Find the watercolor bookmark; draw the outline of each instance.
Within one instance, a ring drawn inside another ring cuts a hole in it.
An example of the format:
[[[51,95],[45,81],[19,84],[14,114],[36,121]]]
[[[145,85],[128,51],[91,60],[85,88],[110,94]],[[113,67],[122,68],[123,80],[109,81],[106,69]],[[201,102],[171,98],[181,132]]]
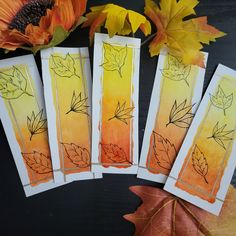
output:
[[[48,119],[49,137],[55,182],[66,182],[70,181],[96,178],[100,178],[102,174],[95,174],[91,172],[91,88],[92,88],[90,64],[88,48],[52,48],[41,51],[43,78],[46,107]]]
[[[3,60],[1,60],[0,65],[0,116],[9,144],[17,167],[26,196],[30,196],[56,187],[60,185],[54,183],[52,165],[48,141],[47,128],[47,124],[41,79],[33,56],[29,55]]]
[[[219,65],[206,92],[184,142],[166,183],[165,188],[168,191],[216,215],[220,213],[236,164],[236,98],[236,71],[230,69],[224,66]]]
[[[162,183],[165,182],[175,160],[178,152],[184,139],[201,99],[204,81],[205,69],[196,66],[184,65],[180,59],[162,51],[159,57],[155,80],[150,104],[146,127],[144,135],[139,166],[138,175],[137,177],[140,178]],[[207,54],[205,54],[205,58],[207,58]]]
[[[95,172],[133,174],[137,173],[138,163],[138,110],[139,74],[140,52],[140,39],[116,36],[112,38],[105,34],[97,34],[95,36],[94,59],[93,94],[93,109],[92,162],[92,170]]]

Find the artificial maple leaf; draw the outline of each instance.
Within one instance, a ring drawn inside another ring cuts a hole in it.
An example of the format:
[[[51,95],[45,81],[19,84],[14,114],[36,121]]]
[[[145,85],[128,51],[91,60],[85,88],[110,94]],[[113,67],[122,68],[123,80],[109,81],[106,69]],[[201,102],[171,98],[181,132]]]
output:
[[[196,15],[194,9],[198,2],[197,0],[160,0],[159,6],[152,0],[145,0],[145,14],[153,21],[158,31],[149,38],[154,38],[149,46],[151,56],[159,55],[161,49],[167,47],[172,55],[179,56],[183,58],[183,64],[191,64],[198,65],[205,68],[204,58],[204,54],[200,51],[203,47],[201,43],[208,44],[212,41],[214,41],[218,38],[224,36],[225,34],[212,26],[208,25],[207,21],[207,17],[200,17],[187,20],[183,19],[192,15]]]
[[[227,96],[221,87],[220,85],[216,94],[217,95],[211,95],[210,93],[210,99],[212,104],[216,107],[223,110],[225,117],[226,115],[226,110],[231,107],[233,100],[233,93],[231,93],[231,94]]]
[[[226,150],[225,143],[223,143],[229,141],[233,140],[232,133],[236,130],[230,130],[226,131],[225,129],[227,125],[228,124],[222,125],[224,126],[219,127],[219,122],[217,122],[213,129],[212,134],[212,136],[208,137],[208,139],[212,138],[222,147]]]
[[[96,6],[90,8],[91,12],[85,15],[88,20],[84,23],[82,27],[90,27],[89,38],[91,43],[93,41],[94,33],[100,31],[101,26],[105,24],[105,27],[108,31],[109,36],[112,37],[116,34],[123,35],[128,35],[131,33],[135,33],[139,27],[146,36],[151,33],[151,26],[149,21],[142,15],[134,11],[126,9],[117,5],[113,4],[105,4],[107,5]]]
[[[130,190],[141,198],[143,203],[133,214],[129,214],[124,216],[125,219],[135,224],[136,228],[134,236],[208,236],[234,236],[236,231],[236,189],[231,185],[220,214],[218,217],[205,211],[158,188],[143,186],[136,186],[130,187]]]

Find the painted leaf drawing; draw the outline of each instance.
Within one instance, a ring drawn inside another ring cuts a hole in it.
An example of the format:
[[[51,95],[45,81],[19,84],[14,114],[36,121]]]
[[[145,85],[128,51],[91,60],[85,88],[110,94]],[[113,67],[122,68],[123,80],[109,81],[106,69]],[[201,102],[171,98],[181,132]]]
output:
[[[104,52],[104,63],[101,65],[105,70],[110,71],[117,71],[122,79],[122,69],[125,64],[127,55],[127,46],[118,49],[110,44],[104,42],[103,44]]]
[[[153,39],[149,45],[149,49],[151,56],[159,55],[162,48],[167,48],[171,55],[182,57],[184,64],[189,64],[198,65],[201,67],[205,67],[204,54],[201,50],[203,48],[203,44],[208,44],[217,40],[216,39],[225,35],[225,34],[214,27],[208,24],[208,20],[206,16],[194,18],[191,17],[196,14],[194,8],[198,5],[199,1],[195,0],[162,0],[158,1],[150,0],[145,0],[145,13],[151,20],[154,24],[157,30],[149,39]]]
[[[27,165],[34,171],[39,174],[47,174],[52,172],[52,166],[51,159],[49,156],[45,155],[42,153],[35,151],[31,153],[22,153],[22,154]]]
[[[225,144],[225,142],[233,140],[232,132],[233,134],[234,130],[228,130],[226,131],[225,129],[227,125],[227,124],[222,125],[224,126],[219,127],[219,122],[217,122],[212,131],[212,136],[208,137],[209,139],[212,138],[222,147],[225,149],[226,149]]]
[[[72,112],[88,115],[88,110],[89,106],[87,105],[88,101],[88,97],[82,98],[82,94],[80,91],[79,95],[76,95],[75,91],[73,91],[72,100],[71,98],[70,110],[65,114],[68,114]]]
[[[129,221],[135,224],[135,231],[134,236],[223,236],[234,236],[236,231],[236,189],[231,185],[223,205],[220,215],[216,216],[191,204],[161,189],[147,186],[133,186],[129,189],[135,194],[141,198],[142,202],[141,206],[137,208],[137,209],[134,213],[125,215],[124,218]]]
[[[31,117],[27,116],[27,126],[29,131],[31,135],[30,140],[32,140],[33,136],[39,134],[43,133],[43,132],[47,131],[47,119],[44,119],[43,116],[43,108],[40,112],[35,115],[34,111],[33,110]]]
[[[215,95],[211,95],[210,93],[210,99],[212,104],[216,107],[223,110],[224,114],[225,116],[226,114],[226,110],[231,107],[233,100],[233,93],[229,94],[231,95],[226,95],[222,88],[220,87],[222,86],[218,86],[218,90],[216,94]]]
[[[208,184],[207,178],[208,170],[208,163],[206,158],[204,154],[199,148],[196,144],[195,146],[192,153],[192,164],[195,171],[202,177],[203,177],[204,181]]]
[[[66,154],[66,157],[75,165],[80,168],[86,168],[90,166],[90,154],[88,150],[87,149],[77,145],[73,143],[70,144],[66,143],[62,143],[63,146]]]
[[[11,100],[12,99],[16,99],[20,97],[24,94],[28,95],[29,96],[34,96],[28,92],[27,89],[27,79],[17,67],[13,66],[10,73],[2,72],[0,72],[0,96],[5,99]]]
[[[114,116],[109,119],[109,121],[114,120],[112,119],[116,119],[126,124],[127,126],[128,124],[128,119],[129,121],[132,117],[133,119],[133,115],[131,115],[131,114],[134,109],[134,107],[130,107],[126,108],[126,102],[125,102],[122,104],[119,103],[121,102],[118,102],[115,112]]]
[[[174,162],[176,158],[177,154],[175,146],[170,141],[159,134],[153,131],[154,142],[153,143],[154,154],[157,161],[157,163],[160,167],[164,169],[169,170],[171,169]]]
[[[192,109],[195,104],[191,105],[187,105],[187,99],[185,99],[181,104],[177,105],[177,103],[176,99],[171,109],[169,116],[169,122],[165,125],[167,126],[171,124],[173,124],[181,128],[189,128],[190,125],[194,116],[193,112],[192,114]]]
[[[189,82],[187,81],[188,77],[190,74],[191,70],[191,66],[189,65],[185,65],[183,64],[181,59],[173,56],[169,54],[168,57],[168,67],[165,69],[161,70],[163,76],[171,80],[176,81],[184,81],[189,87]]]
[[[128,159],[126,154],[124,150],[122,148],[115,144],[101,144],[102,149],[103,153],[107,156],[108,159],[114,163],[128,163],[132,164]]]
[[[66,58],[60,57],[62,56],[57,56],[51,55],[52,60],[53,64],[53,67],[51,68],[55,73],[56,74],[61,77],[69,78],[76,77],[74,78],[79,78],[81,77],[77,74],[75,60],[69,53],[64,57]]]

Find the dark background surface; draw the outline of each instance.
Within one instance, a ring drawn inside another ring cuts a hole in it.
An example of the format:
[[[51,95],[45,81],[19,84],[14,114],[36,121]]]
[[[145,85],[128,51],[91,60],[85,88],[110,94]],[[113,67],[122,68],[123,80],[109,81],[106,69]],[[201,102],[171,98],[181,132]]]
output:
[[[0,194],[0,235],[4,236],[20,234],[25,236],[48,235],[79,235],[128,236],[133,234],[134,230],[134,226],[122,218],[124,214],[132,212],[137,208],[140,203],[139,198],[132,194],[128,188],[133,185],[145,185],[162,187],[162,185],[155,183],[138,179],[133,175],[104,175],[103,180],[85,181],[75,182],[26,199],[23,190],[2,126],[0,124],[0,156],[1,160],[0,183],[1,187]],[[219,62],[236,70],[236,0],[202,0],[196,9],[199,16],[207,15],[210,23],[229,34],[227,36],[220,39],[215,43],[203,49],[209,53],[209,57],[205,80],[205,89]],[[147,44],[141,50],[140,87],[140,119],[139,123],[140,139],[140,148],[141,146],[146,120],[156,67],[157,58],[150,58],[148,51]],[[66,40],[60,46],[74,47],[87,46],[89,45],[87,29],[78,29]],[[110,2],[119,4],[125,7],[136,11],[143,12],[144,0],[114,0]],[[0,59],[27,54],[21,50],[6,55],[0,49]],[[89,0],[88,6],[108,3],[108,1],[102,0]],[[39,53],[36,57],[39,68],[41,67]],[[93,52],[91,47],[91,56]]]

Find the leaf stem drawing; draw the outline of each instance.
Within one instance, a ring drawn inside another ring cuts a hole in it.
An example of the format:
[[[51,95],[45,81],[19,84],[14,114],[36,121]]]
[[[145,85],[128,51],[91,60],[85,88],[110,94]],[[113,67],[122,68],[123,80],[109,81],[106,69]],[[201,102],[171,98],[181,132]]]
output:
[[[105,42],[103,42],[104,54],[104,58],[105,60],[103,64],[100,65],[106,70],[109,71],[116,71],[118,72],[120,77],[122,78],[122,69],[125,64],[127,56],[127,44],[126,46],[119,49],[118,49],[110,44]]]
[[[30,137],[30,141],[31,141],[34,135],[40,134],[46,131],[47,129],[47,120],[43,118],[43,108],[39,113],[35,115],[34,110],[32,113],[31,117],[27,116],[27,126],[29,131],[31,135]]]
[[[128,160],[128,159],[124,150],[124,149],[115,144],[103,144],[101,143],[102,150],[108,159],[114,163],[127,163],[132,164],[132,162]]]
[[[226,110],[231,107],[233,100],[233,93],[227,96],[224,91],[219,84],[218,89],[218,90],[215,95],[210,94],[210,99],[212,104],[216,107],[223,110],[224,116],[226,116]]]
[[[194,116],[193,112],[192,114],[192,109],[195,104],[191,105],[186,105],[187,101],[187,99],[186,99],[179,105],[177,105],[177,103],[176,99],[171,109],[169,116],[169,121],[166,125],[166,127],[170,125],[171,124],[173,124],[181,128],[189,128],[190,125]]]
[[[128,124],[127,120],[131,119],[132,117],[133,119],[133,115],[131,115],[131,113],[134,109],[134,107],[132,107],[126,108],[126,102],[125,102],[122,104],[119,103],[121,102],[118,102],[115,112],[114,116],[108,119],[110,120],[107,121],[110,121],[114,119],[116,119],[126,124],[127,126]]]
[[[168,67],[165,69],[161,70],[162,75],[167,78],[174,81],[184,81],[187,85],[189,88],[189,83],[187,80],[189,76],[191,71],[191,67],[190,65],[186,65],[182,63],[182,59],[180,59],[169,54],[168,57]]]
[[[71,99],[70,110],[66,113],[67,115],[70,114],[72,112],[84,114],[89,116],[88,112],[87,111],[89,107],[87,104],[88,98],[89,97],[86,97],[82,99],[82,95],[80,91],[79,95],[76,95],[75,91],[73,91],[72,100]]]
[[[218,144],[223,148],[226,150],[226,148],[224,142],[227,141],[233,140],[233,138],[228,136],[233,133],[236,130],[231,130],[225,131],[225,129],[227,125],[227,124],[222,125],[224,126],[219,127],[219,122],[217,122],[212,131],[212,136],[208,137],[208,139],[212,139],[213,138],[217,144]]]
[[[12,99],[16,99],[20,97],[24,94],[25,94],[32,97],[34,96],[28,92],[27,89],[27,80],[26,78],[19,69],[15,66],[9,69],[13,71],[9,74],[8,74],[5,72],[0,72],[0,96],[5,99],[11,100]]]
[[[80,77],[77,73],[76,69],[75,60],[68,52],[65,58],[58,56],[51,55],[52,60],[53,64],[53,67],[50,68],[55,72],[55,74],[61,77],[69,78],[74,77],[80,78]]]
[[[197,145],[195,145],[195,146],[192,153],[192,164],[195,171],[202,177],[203,177],[204,181],[208,184],[207,176],[208,172],[208,163],[206,158],[203,152],[201,152],[201,151]]]
[[[157,163],[160,167],[164,169],[169,170],[171,169],[174,162],[176,158],[177,154],[177,152],[175,146],[166,138],[154,131],[153,132],[153,144],[154,154],[157,161]]]

